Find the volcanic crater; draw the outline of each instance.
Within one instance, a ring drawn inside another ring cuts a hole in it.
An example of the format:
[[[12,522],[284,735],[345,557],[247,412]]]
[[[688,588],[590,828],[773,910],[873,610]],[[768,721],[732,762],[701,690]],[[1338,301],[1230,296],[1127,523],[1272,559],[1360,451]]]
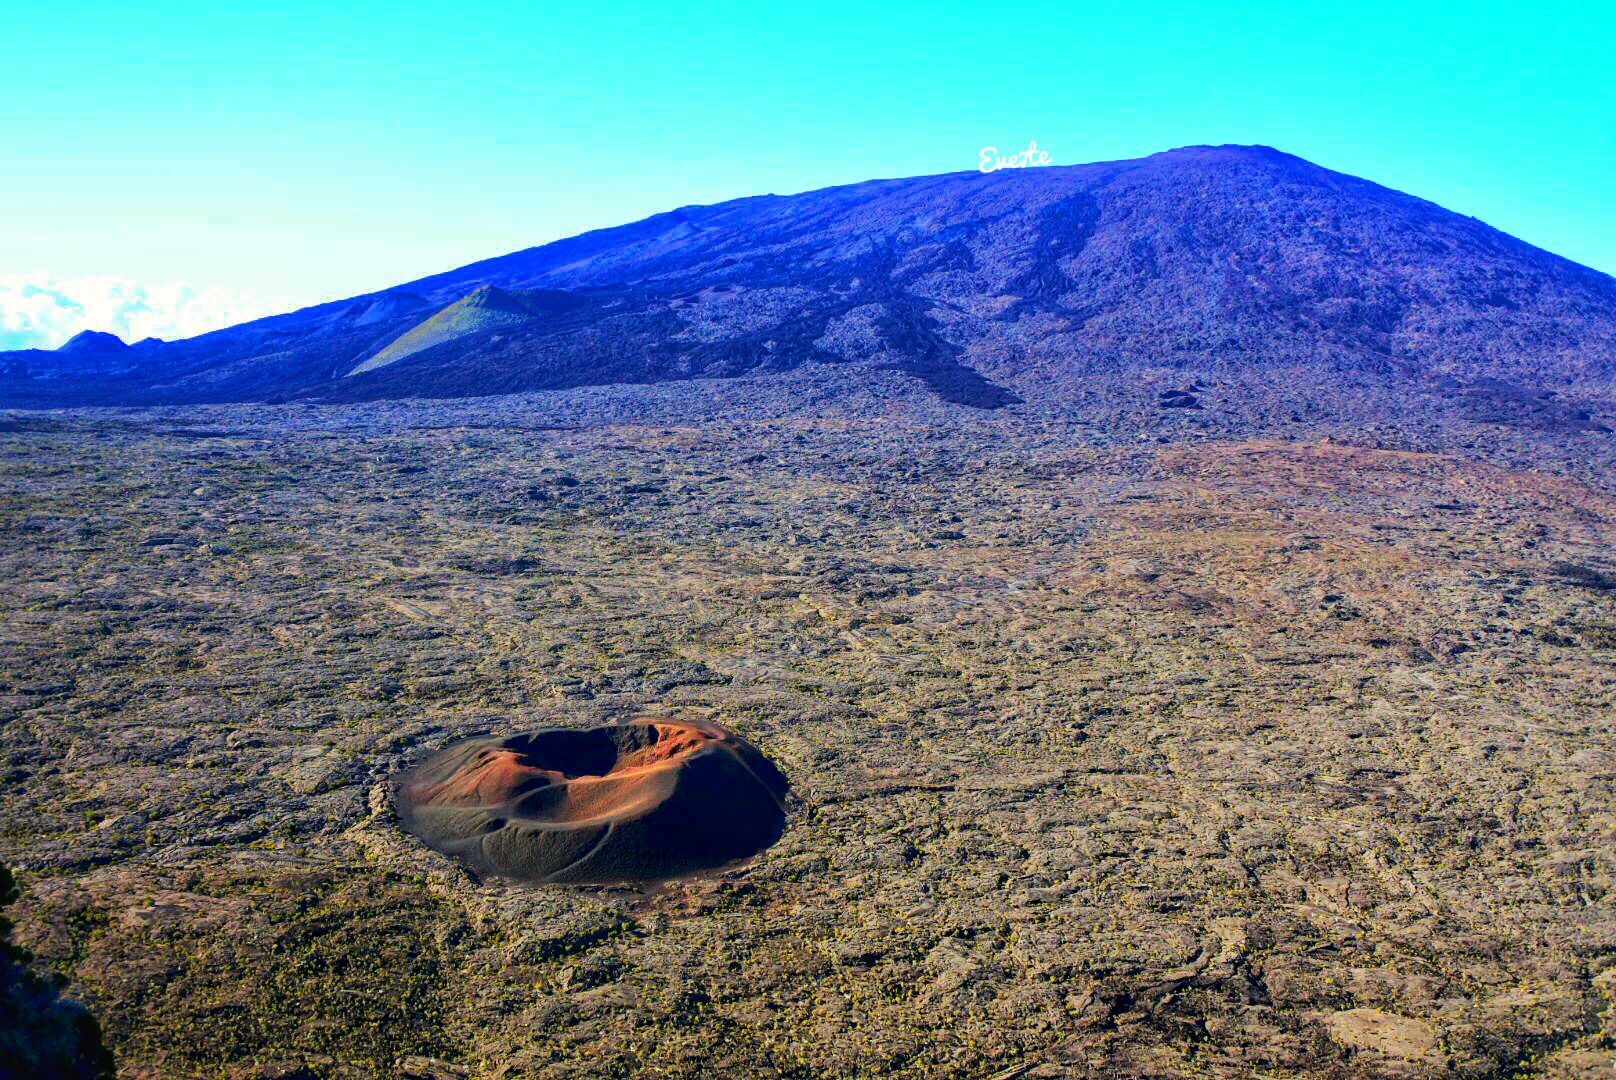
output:
[[[718,867],[758,853],[778,839],[784,827],[787,780],[760,751],[728,731],[709,723],[642,718],[623,724],[587,729],[546,729],[505,737],[480,737],[452,744],[403,775],[396,786],[396,802],[403,827],[429,846],[455,858],[479,874],[537,883],[608,884],[656,881]]]

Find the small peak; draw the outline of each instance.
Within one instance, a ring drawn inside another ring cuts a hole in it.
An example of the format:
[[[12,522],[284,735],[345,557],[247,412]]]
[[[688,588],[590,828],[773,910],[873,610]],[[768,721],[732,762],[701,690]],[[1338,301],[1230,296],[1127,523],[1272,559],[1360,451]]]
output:
[[[399,289],[369,295],[361,298],[340,317],[351,321],[354,326],[366,326],[416,312],[432,306],[429,301],[413,292]]]
[[[450,305],[456,307],[473,307],[504,311],[520,312],[524,309],[519,296],[497,286],[484,283]]]
[[[89,330],[84,330],[75,335],[56,351],[68,354],[83,354],[106,353],[121,351],[130,347],[121,338],[111,333]]]

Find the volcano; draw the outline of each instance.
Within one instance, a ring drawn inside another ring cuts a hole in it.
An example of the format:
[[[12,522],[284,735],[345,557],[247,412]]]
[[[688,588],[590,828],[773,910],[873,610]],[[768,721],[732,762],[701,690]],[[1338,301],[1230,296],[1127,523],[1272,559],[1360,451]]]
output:
[[[43,353],[0,354],[0,403],[23,406],[464,397],[595,385],[768,375],[811,365],[906,373],[952,403],[990,410],[1057,393],[1092,375],[1168,369],[1204,377],[1302,368],[1349,388],[1359,378],[1498,389],[1530,397],[1608,389],[1616,364],[1616,279],[1529,245],[1468,216],[1264,146],[1193,146],[1128,161],[880,180],[786,196],[768,195],[682,209],[494,258],[391,289],[123,354],[92,377]]]

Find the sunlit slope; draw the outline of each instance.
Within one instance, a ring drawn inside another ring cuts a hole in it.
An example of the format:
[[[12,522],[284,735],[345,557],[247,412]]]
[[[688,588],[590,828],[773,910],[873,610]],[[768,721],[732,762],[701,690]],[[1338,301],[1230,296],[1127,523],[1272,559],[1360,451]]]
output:
[[[525,324],[568,306],[569,295],[562,292],[513,292],[485,284],[443,308],[396,338],[348,372],[350,376],[383,367],[428,348],[477,333]]]

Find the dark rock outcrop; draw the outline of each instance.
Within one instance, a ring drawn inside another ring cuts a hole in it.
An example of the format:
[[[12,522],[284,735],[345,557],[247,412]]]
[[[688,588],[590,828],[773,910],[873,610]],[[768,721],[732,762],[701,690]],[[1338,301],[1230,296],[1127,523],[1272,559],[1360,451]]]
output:
[[[10,942],[11,922],[0,915],[0,1080],[111,1080],[115,1072],[112,1058],[104,1044],[98,1023],[81,1005],[61,998],[54,987],[30,967],[30,954]],[[0,864],[0,908],[14,902],[20,894],[10,869]]]

